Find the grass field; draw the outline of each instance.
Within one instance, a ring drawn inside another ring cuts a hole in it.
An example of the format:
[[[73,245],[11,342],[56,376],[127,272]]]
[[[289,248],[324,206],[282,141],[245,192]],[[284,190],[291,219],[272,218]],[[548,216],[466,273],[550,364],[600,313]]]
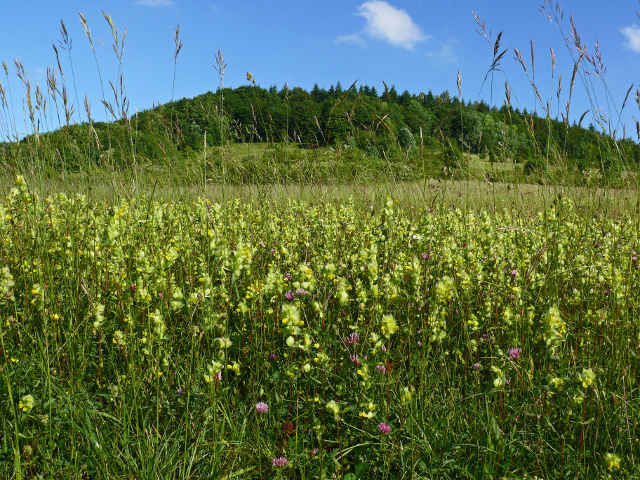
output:
[[[364,186],[249,186],[228,188],[222,200],[222,187],[172,189],[141,177],[134,196],[129,183],[112,177],[112,187],[70,176],[59,186],[34,185],[19,178],[0,205],[0,302],[3,382],[1,475],[6,478],[448,478],[631,478],[638,474],[640,396],[638,391],[640,286],[638,205],[634,192],[563,190],[538,186],[487,185],[476,182],[437,182]]]

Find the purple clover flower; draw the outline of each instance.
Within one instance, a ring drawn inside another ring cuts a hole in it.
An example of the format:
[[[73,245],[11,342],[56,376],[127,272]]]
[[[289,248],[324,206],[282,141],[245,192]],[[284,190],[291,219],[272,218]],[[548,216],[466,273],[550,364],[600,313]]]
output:
[[[510,358],[516,361],[520,358],[522,352],[521,348],[513,347],[512,346],[509,350],[508,355],[509,353]]]
[[[267,403],[263,402],[258,402],[255,406],[257,412],[263,414],[267,412],[269,408]]]
[[[391,427],[387,424],[384,422],[380,422],[382,423],[378,424],[378,430],[385,435],[387,435],[390,433]]]
[[[287,293],[286,291],[285,297],[287,300],[292,301],[294,298],[294,293],[292,291],[288,291]]]
[[[360,339],[359,333],[355,332],[354,332],[345,338],[345,343],[350,346],[358,343]]]
[[[383,374],[383,375],[387,373],[386,367],[383,365],[378,365],[377,364],[376,369],[379,373]]]
[[[272,463],[273,467],[282,468],[289,464],[289,462],[287,458],[283,456],[272,459]]]
[[[350,357],[351,362],[355,364],[357,365],[355,366],[360,366],[361,364],[360,359],[359,361],[358,355],[354,354],[351,354]]]

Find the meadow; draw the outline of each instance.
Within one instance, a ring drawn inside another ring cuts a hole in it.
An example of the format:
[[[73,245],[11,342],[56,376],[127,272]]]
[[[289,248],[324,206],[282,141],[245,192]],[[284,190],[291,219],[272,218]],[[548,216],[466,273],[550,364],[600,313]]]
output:
[[[25,123],[34,125],[30,135],[19,137],[12,111],[6,62],[0,91],[0,199],[0,477],[11,479],[479,479],[639,478],[640,466],[640,207],[637,141],[568,123],[570,96],[565,121],[512,110],[509,88],[503,109],[425,95],[398,95],[386,86],[381,97],[366,88],[342,91],[260,90],[248,73],[249,88],[225,89],[222,51],[215,58],[221,88],[196,100],[174,102],[140,115],[128,115],[124,79],[111,83],[114,99],[101,98],[113,122],[96,122],[85,96],[86,122],[82,123],[66,88],[63,68],[72,62],[69,33],[63,21],[55,68],[47,70],[47,93],[32,86],[20,61],[14,62],[25,93]],[[102,12],[121,68],[125,42],[111,17]],[[505,50],[492,36],[491,87]],[[576,61],[571,82],[596,66],[594,56]],[[80,19],[103,84],[93,36],[83,13]],[[311,114],[313,96],[325,97],[325,120]],[[179,26],[175,36],[174,67],[182,48]],[[310,110],[296,118],[296,94]],[[59,128],[39,131],[55,114]],[[482,21],[475,17],[481,35],[491,38]],[[372,117],[356,123],[357,111]],[[200,119],[193,111],[214,112]]]
[[[2,475],[10,478],[601,478],[610,474],[631,479],[638,471],[638,375],[640,252],[638,217],[579,214],[570,197],[556,196],[544,210],[462,210],[453,206],[396,205],[391,199],[370,206],[361,201],[231,200],[221,203],[204,199],[158,201],[149,196],[115,202],[62,193],[41,196],[20,177],[0,206],[2,373],[4,382]]]

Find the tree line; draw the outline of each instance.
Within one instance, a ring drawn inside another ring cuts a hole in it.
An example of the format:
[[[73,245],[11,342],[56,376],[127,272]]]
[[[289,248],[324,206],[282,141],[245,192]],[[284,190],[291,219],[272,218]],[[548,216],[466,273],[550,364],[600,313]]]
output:
[[[133,160],[154,161],[187,155],[230,142],[294,143],[305,148],[336,146],[356,148],[373,157],[392,157],[412,155],[425,146],[440,151],[444,163],[461,161],[461,152],[477,154],[493,162],[511,161],[526,164],[528,169],[543,168],[550,163],[582,171],[593,168],[609,173],[640,166],[640,145],[629,139],[617,139],[599,132],[591,125],[587,128],[505,105],[493,108],[482,101],[465,102],[445,91],[439,94],[398,92],[394,86],[379,91],[374,87],[353,85],[345,90],[339,82],[327,90],[315,85],[311,92],[301,88],[245,86],[221,89],[192,98],[167,103],[115,122],[90,122],[67,126],[50,133],[27,137],[19,142],[1,144],[5,158],[26,145],[56,164],[78,168],[87,161],[98,164],[107,162],[125,165]]]

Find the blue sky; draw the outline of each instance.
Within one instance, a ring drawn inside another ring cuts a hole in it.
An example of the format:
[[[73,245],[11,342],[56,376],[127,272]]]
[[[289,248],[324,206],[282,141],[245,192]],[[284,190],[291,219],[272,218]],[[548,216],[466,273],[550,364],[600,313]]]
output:
[[[510,49],[501,62],[504,72],[494,73],[493,103],[503,103],[505,79],[511,84],[513,105],[541,112],[527,78],[513,56],[513,47],[523,52],[530,73],[530,40],[535,43],[536,83],[544,100],[552,98],[554,117],[558,106],[554,91],[560,74],[563,78],[562,104],[566,101],[573,60],[557,29],[538,10],[543,0],[417,0],[357,1],[347,0],[304,1],[113,0],[107,2],[64,0],[55,2],[35,0],[28,2],[5,2],[0,37],[0,61],[6,61],[10,70],[9,80],[0,74],[0,81],[10,93],[20,130],[28,132],[22,109],[23,88],[15,75],[14,59],[20,58],[31,81],[44,87],[46,67],[56,65],[51,44],[60,40],[59,21],[64,19],[73,42],[71,53],[80,103],[87,94],[96,118],[104,118],[96,67],[77,13],[84,12],[93,34],[104,81],[117,79],[117,64],[111,48],[112,40],[101,9],[110,15],[121,33],[127,29],[123,71],[132,113],[172,99],[173,37],[179,23],[184,46],[178,59],[175,98],[190,97],[217,88],[219,78],[212,67],[216,50],[222,49],[227,65],[225,84],[232,87],[246,84],[246,73],[250,70],[262,87],[289,85],[310,89],[316,83],[325,88],[339,80],[345,87],[356,81],[382,89],[382,80],[412,92],[448,90],[455,95],[457,71],[461,72],[464,99],[491,99],[491,81],[481,82],[492,58],[492,47],[478,33],[472,12],[477,12],[494,38],[502,31],[502,47]],[[567,18],[571,14],[590,55],[597,40],[607,69],[604,82],[592,75],[589,82],[596,87],[597,101],[606,115],[614,115],[631,83],[640,84],[640,4],[634,0],[617,0],[606,5],[594,0],[564,0],[561,4]],[[577,81],[574,94],[573,119],[590,107],[582,79]],[[632,97],[627,106],[623,122],[629,131],[633,121],[640,113]],[[76,101],[67,53],[61,52],[71,100]],[[83,106],[76,106],[76,120],[86,120]],[[558,65],[553,73],[549,48],[553,47]]]

